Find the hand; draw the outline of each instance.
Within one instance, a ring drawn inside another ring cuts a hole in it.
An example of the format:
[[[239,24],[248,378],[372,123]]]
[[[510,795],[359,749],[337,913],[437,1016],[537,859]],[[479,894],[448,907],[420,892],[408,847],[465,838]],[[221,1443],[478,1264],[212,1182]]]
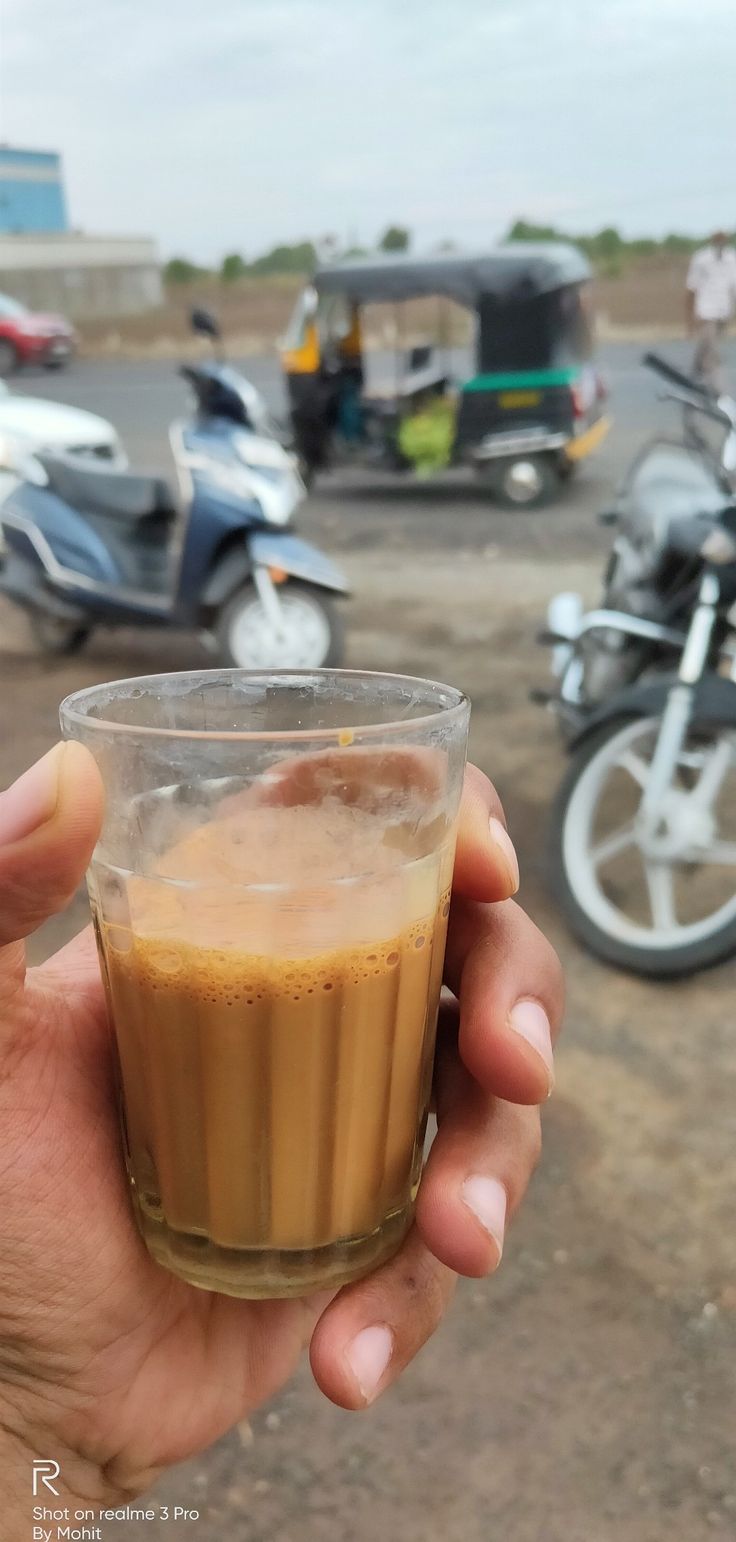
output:
[[[499,1263],[505,1226],[522,1198],[540,1148],[538,1109],[551,1088],[551,1040],[559,1025],[563,995],[553,951],[509,897],[517,885],[516,860],[495,793],[479,770],[468,768],[462,809],[446,967],[446,981],[459,999],[459,1013],[445,1013],[439,1036],[435,1095],[439,1129],[420,1188],[415,1225],[398,1255],[372,1275],[331,1297],[248,1303],[192,1289],[151,1262],[134,1226],[120,1151],[110,1034],[91,928],[39,968],[25,972],[23,938],[68,902],[82,880],[101,822],[102,792],[94,760],[79,744],[53,749],[0,798],[0,1253],[0,1458],[4,1463],[4,1535],[26,1535],[28,1472],[33,1455],[58,1460],[67,1494],[88,1503],[117,1502],[151,1483],[160,1470],[204,1448],[287,1381],[307,1343],[315,1379],[327,1396],[345,1408],[360,1409],[391,1384],[438,1325],[459,1274],[484,1275]]]

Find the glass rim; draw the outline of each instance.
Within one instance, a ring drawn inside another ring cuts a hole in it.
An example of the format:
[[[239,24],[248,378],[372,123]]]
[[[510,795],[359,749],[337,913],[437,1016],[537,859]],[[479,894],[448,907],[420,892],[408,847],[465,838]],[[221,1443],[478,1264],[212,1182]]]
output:
[[[60,704],[59,711],[62,728],[75,725],[88,731],[96,730],[125,735],[136,735],[156,739],[239,742],[296,741],[320,740],[337,743],[341,749],[340,738],[345,732],[374,737],[420,729],[437,722],[451,723],[469,711],[470,699],[460,689],[429,678],[386,671],[336,669],[252,670],[225,667],[199,670],[172,671],[124,678],[87,687],[67,695]],[[138,724],[95,715],[82,709],[82,704],[114,689],[129,687],[149,688],[169,680],[231,680],[235,678],[274,683],[320,679],[380,681],[399,686],[422,686],[445,697],[436,706],[416,716],[390,719],[383,722],[350,723],[349,712],[341,726],[285,729],[222,729],[174,728],[162,725]]]

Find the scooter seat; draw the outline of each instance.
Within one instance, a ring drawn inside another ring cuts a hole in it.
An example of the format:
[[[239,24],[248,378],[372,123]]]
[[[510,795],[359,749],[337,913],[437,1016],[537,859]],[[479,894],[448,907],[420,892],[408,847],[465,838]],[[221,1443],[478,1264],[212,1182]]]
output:
[[[88,470],[72,458],[61,456],[40,456],[40,460],[47,475],[49,488],[66,503],[79,512],[106,517],[128,525],[156,517],[158,521],[176,517],[176,501],[165,479],[120,472]]]

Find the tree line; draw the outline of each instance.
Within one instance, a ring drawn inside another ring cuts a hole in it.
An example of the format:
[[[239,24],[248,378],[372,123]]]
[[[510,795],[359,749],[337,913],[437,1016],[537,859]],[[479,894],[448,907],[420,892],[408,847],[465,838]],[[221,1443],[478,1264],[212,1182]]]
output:
[[[246,278],[268,276],[309,275],[319,263],[351,257],[368,256],[371,250],[356,244],[342,244],[335,236],[325,236],[319,242],[306,239],[291,244],[283,243],[250,260],[236,250],[226,254],[216,270],[205,268],[182,256],[174,256],[165,264],[164,277],[168,283],[186,283],[202,278],[219,277],[225,284]],[[605,277],[616,277],[631,260],[658,256],[688,255],[703,243],[703,238],[673,232],[661,238],[643,237],[627,239],[612,225],[590,234],[572,234],[551,225],[542,225],[520,218],[513,222],[503,240],[530,241],[571,241],[586,254],[596,270]],[[407,251],[411,249],[412,235],[410,229],[398,224],[391,224],[383,232],[372,250],[386,253]],[[438,243],[437,251],[452,251],[456,246],[451,240]]]
[[[617,276],[629,260],[656,256],[689,255],[705,242],[703,238],[673,232],[661,238],[643,237],[628,239],[622,236],[615,226],[607,226],[592,234],[574,234],[561,230],[554,226],[537,224],[518,218],[509,229],[506,239],[522,241],[570,241],[583,251],[595,269],[604,276]]]
[[[321,262],[369,255],[369,249],[354,245],[342,246],[336,237],[327,236],[318,242],[304,240],[291,244],[280,244],[252,260],[247,260],[240,252],[231,252],[224,256],[217,270],[207,269],[182,256],[175,256],[168,261],[164,269],[164,279],[170,283],[187,283],[202,277],[218,276],[225,282],[233,282],[243,278],[276,275],[308,275]],[[408,251],[412,236],[408,229],[397,224],[390,224],[377,241],[377,249],[386,253]]]

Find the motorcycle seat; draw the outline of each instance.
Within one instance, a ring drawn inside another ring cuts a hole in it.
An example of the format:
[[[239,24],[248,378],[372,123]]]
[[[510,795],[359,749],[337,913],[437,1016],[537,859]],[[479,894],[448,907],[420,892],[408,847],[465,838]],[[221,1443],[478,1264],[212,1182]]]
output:
[[[39,458],[47,476],[49,489],[78,512],[101,516],[129,525],[155,518],[157,522],[175,519],[177,510],[175,497],[167,482],[162,478],[119,472],[88,469],[71,457],[43,455]]]

